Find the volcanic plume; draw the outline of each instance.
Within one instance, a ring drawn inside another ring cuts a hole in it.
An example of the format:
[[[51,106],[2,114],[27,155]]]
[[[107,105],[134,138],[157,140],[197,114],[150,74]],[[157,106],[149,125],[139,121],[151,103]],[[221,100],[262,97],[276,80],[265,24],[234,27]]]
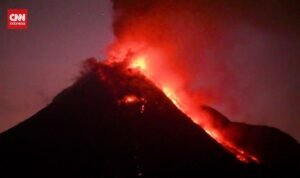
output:
[[[114,30],[117,40],[109,47],[109,58],[108,63],[119,62],[124,60],[129,55],[132,59],[129,66],[133,68],[137,68],[172,100],[173,104],[207,132],[213,138],[227,149],[235,154],[241,161],[258,163],[265,160],[259,160],[259,155],[249,148],[250,146],[240,142],[245,142],[244,137],[240,138],[238,129],[230,129],[225,125],[215,124],[220,122],[216,121],[214,117],[210,117],[205,114],[206,110],[202,110],[202,104],[214,104],[226,106],[225,102],[220,99],[217,90],[226,91],[226,87],[236,85],[230,72],[224,61],[218,60],[218,68],[211,68],[206,66],[215,66],[213,59],[210,55],[212,51],[208,51],[209,47],[214,46],[219,46],[220,41],[227,45],[222,38],[222,23],[220,20],[227,22],[234,13],[240,9],[245,9],[241,16],[246,20],[251,11],[256,8],[254,4],[250,3],[238,2],[232,1],[230,8],[221,1],[188,1],[156,0],[152,1],[148,0],[142,2],[135,0],[113,0],[114,16]],[[225,77],[217,77],[212,81],[201,78],[209,73],[212,75]],[[237,107],[230,108],[236,113],[240,112]],[[233,94],[230,98],[233,102],[237,96]],[[212,14],[210,9],[219,10],[216,13]],[[217,18],[221,13],[225,13],[223,18]],[[265,19],[260,19],[262,24],[267,20]],[[297,23],[290,23],[294,28]],[[291,143],[299,144],[294,139]],[[216,51],[214,56],[221,52]],[[218,85],[214,85],[215,81]]]
[[[4,170],[17,169],[25,173],[81,174],[95,176],[111,175],[116,176],[127,175],[131,176],[172,175],[227,176],[242,177],[254,175],[265,176],[290,173],[299,173],[300,149],[299,143],[288,135],[277,129],[265,126],[257,126],[234,122],[209,105],[218,101],[215,95],[200,83],[194,83],[205,68],[199,68],[198,62],[205,64],[205,45],[216,45],[217,38],[213,37],[218,28],[211,21],[214,17],[199,7],[205,3],[210,4],[210,1],[198,1],[146,0],[142,2],[137,0],[114,0],[114,30],[117,40],[109,46],[107,59],[99,61],[93,58],[85,61],[80,77],[74,84],[57,95],[49,105],[27,120],[4,133],[0,137],[0,167]],[[187,65],[198,56],[199,60],[195,66]],[[218,71],[221,73],[228,70],[222,64]],[[186,36],[180,37],[182,31],[186,31]],[[204,25],[195,23],[199,19]],[[215,69],[212,73],[218,75]],[[191,44],[191,38],[195,38]]]
[[[165,86],[165,90],[171,90],[177,93],[177,98],[187,98],[184,102],[192,101],[192,107],[200,108],[203,103],[213,106],[238,121],[275,126],[296,135],[298,128],[293,126],[298,124],[298,105],[299,75],[295,73],[298,69],[299,48],[299,0],[281,1],[268,0],[262,1],[256,0],[252,1],[218,0],[211,1],[203,0],[113,0],[114,23],[113,27],[116,39],[109,50],[110,55],[119,56],[126,55],[128,49],[135,52],[139,51],[146,61],[148,68],[146,72],[150,72],[153,79]]]

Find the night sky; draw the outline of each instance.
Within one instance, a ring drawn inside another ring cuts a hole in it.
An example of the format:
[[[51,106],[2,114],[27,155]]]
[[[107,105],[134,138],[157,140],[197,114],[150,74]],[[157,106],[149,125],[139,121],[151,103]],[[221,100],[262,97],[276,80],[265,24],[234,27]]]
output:
[[[236,3],[241,1],[232,1],[232,7],[221,3],[210,7],[210,9],[203,7],[207,14],[214,14],[212,21],[217,18],[217,28],[221,28],[215,33],[221,36],[214,45],[202,48],[209,60],[207,70],[194,85],[210,85],[224,102],[215,106],[235,121],[240,121],[255,124],[262,124],[277,127],[300,140],[300,93],[300,37],[299,33],[300,27],[297,4],[289,3],[282,4],[274,0],[254,1],[258,4],[250,3],[243,5]],[[105,47],[114,40],[112,26],[112,4],[107,0],[54,0],[50,1],[42,0],[15,1],[1,0],[0,6],[0,132],[5,130],[25,119],[47,105],[56,94],[74,82],[78,76],[81,62],[88,57],[105,58]],[[25,31],[8,30],[6,26],[7,8],[27,8],[29,12],[29,28]],[[194,39],[194,34],[199,34],[197,30],[191,31],[181,29],[178,36],[187,38],[182,41],[182,54],[192,51],[189,38]],[[228,81],[228,75],[222,73],[220,77],[216,77],[216,73],[211,71],[217,70],[224,61],[235,81],[234,84]],[[200,55],[186,56],[192,71],[197,71],[197,59]],[[238,106],[239,112],[224,109],[223,105]],[[182,27],[180,22],[176,21],[176,25]],[[248,5],[254,8],[247,8]],[[289,2],[297,2],[293,0]]]
[[[30,116],[48,104],[57,93],[71,84],[79,74],[78,72],[82,61],[89,57],[104,58],[105,47],[113,38],[111,27],[111,5],[109,1],[103,0],[88,0],[84,1],[64,0],[28,0],[16,1],[0,0],[0,7],[0,93],[0,132],[5,130]],[[7,8],[27,8],[29,11],[29,26],[27,31],[20,31],[8,30],[6,26]]]

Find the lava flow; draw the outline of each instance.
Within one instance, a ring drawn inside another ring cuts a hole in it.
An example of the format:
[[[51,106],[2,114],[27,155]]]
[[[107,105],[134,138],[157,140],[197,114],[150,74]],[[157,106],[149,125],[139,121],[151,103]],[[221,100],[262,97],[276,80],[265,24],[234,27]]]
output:
[[[131,55],[126,57],[125,60],[128,60],[126,64],[127,64],[127,68],[132,70],[136,70],[140,72],[150,80],[159,88],[160,88],[167,97],[172,101],[175,106],[189,117],[195,123],[204,129],[207,134],[209,135],[226,149],[235,155],[237,159],[243,162],[247,163],[252,162],[259,163],[259,160],[254,156],[248,153],[242,149],[236,146],[223,136],[221,130],[213,127],[210,122],[200,110],[196,108],[192,98],[188,94],[181,91],[180,92],[176,90],[176,80],[175,82],[164,80],[164,79],[160,71],[154,69],[152,63],[152,66],[148,65],[149,60],[147,60],[147,55],[141,54],[143,55]],[[133,103],[139,100],[136,96],[128,95],[122,100],[126,103]],[[140,111],[143,112],[144,108]]]

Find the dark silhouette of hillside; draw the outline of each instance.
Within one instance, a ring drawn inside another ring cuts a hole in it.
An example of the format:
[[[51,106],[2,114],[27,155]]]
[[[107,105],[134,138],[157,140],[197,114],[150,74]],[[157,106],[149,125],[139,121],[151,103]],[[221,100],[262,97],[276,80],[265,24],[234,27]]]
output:
[[[225,116],[216,110],[208,106],[203,106],[201,109],[210,116],[215,128],[218,128],[226,138],[237,146],[254,155],[259,159],[262,164],[267,165],[273,169],[299,169],[300,165],[300,146],[298,142],[293,138],[287,134],[283,132],[278,129],[266,126],[252,125],[244,123],[236,122],[232,122]]]
[[[0,164],[1,174],[8,173],[19,173],[26,175],[33,173],[42,177],[53,174],[57,175],[116,176],[125,175],[129,176],[198,175],[204,177],[222,177],[226,176],[243,177],[258,175],[271,175],[273,170],[265,166],[252,163],[248,164],[242,163],[204,132],[202,128],[195,124],[173,105],[171,101],[157,88],[143,76],[136,71],[131,71],[123,68],[122,64],[110,66],[90,60],[86,64],[81,78],[70,87],[58,94],[49,105],[22,123],[0,135]],[[128,101],[126,96],[132,96]]]

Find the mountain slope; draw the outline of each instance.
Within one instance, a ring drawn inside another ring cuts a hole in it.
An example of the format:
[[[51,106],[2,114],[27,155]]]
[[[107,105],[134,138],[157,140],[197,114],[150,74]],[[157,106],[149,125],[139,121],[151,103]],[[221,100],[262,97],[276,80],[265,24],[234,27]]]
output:
[[[110,66],[99,63],[96,65],[88,66],[82,77],[73,85],[62,92],[54,98],[53,102],[36,114],[22,123],[0,135],[0,165],[2,174],[6,171],[11,172],[17,170],[24,175],[29,174],[46,175],[53,174],[60,175],[64,174],[73,175],[127,175],[131,176],[154,175],[187,175],[216,176],[223,177],[224,175],[241,176],[268,174],[262,165],[242,163],[206,134],[204,130],[195,124],[185,115],[157,88],[143,76],[136,71],[126,70],[121,64]]]
[[[202,111],[209,117],[213,124],[214,128],[218,129],[221,133],[225,137],[231,142],[235,145],[254,155],[259,159],[262,164],[264,164],[273,169],[300,169],[300,146],[298,142],[293,138],[287,134],[283,132],[278,129],[266,126],[258,125],[252,125],[244,123],[236,122],[232,122],[225,116],[216,110],[208,106],[202,106]]]

